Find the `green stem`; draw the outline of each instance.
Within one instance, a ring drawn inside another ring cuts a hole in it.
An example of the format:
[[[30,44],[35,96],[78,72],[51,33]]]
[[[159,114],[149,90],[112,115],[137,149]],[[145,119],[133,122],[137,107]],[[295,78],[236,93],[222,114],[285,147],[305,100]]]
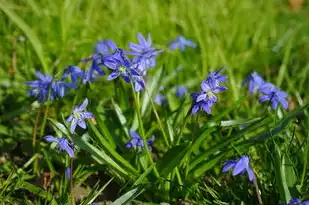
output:
[[[71,157],[70,164],[70,185],[71,199],[72,205],[75,205],[74,191],[73,182],[73,163],[74,159],[72,158]]]
[[[256,175],[255,173],[254,183],[255,189],[257,196],[259,205],[263,205],[263,204],[260,191],[258,185]]]
[[[140,131],[141,135],[147,155],[151,164],[153,165],[154,163],[152,158],[151,153],[149,150],[148,145],[145,134],[145,130],[144,130],[142,118],[141,113],[139,98],[139,96],[137,96],[135,92],[133,83],[131,83],[132,87],[132,88],[134,99],[136,103],[136,108],[138,119]],[[155,166],[154,167],[154,174],[155,174],[157,178],[159,178],[159,174]]]
[[[169,147],[169,142],[166,134],[162,123],[159,116],[157,111],[155,107],[155,105],[153,101],[152,97],[149,92],[146,86],[145,85],[145,89],[148,96],[150,100],[155,116],[159,124],[160,128],[161,131],[165,142],[167,147]]]

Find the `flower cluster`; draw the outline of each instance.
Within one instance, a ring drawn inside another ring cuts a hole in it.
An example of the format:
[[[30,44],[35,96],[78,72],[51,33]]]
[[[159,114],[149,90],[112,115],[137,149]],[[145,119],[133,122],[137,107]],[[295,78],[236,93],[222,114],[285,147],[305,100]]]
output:
[[[195,114],[201,109],[205,111],[206,113],[211,114],[211,107],[218,101],[218,97],[215,95],[218,93],[227,90],[227,87],[221,85],[221,83],[226,82],[227,76],[225,75],[221,75],[220,72],[221,72],[223,68],[216,72],[211,72],[207,78],[201,83],[200,88],[201,86],[201,91],[198,93],[192,93],[191,95],[193,102],[191,113]]]
[[[28,91],[29,96],[30,95],[38,98],[39,103],[42,103],[48,100],[53,100],[57,98],[62,98],[68,90],[70,88],[76,88],[75,84],[65,82],[64,80],[66,80],[64,78],[60,80],[54,80],[51,76],[47,74],[45,75],[38,71],[36,71],[36,74],[38,78],[38,80],[26,82],[24,83],[32,88]]]
[[[138,135],[135,131],[131,130],[130,129],[129,133],[132,139],[127,144],[126,142],[126,147],[129,148],[134,148],[138,147],[139,152],[144,146],[143,140],[142,140],[140,135]],[[152,135],[152,139],[148,139],[147,142],[148,147],[149,151],[152,151],[152,149],[151,145],[154,141],[154,135]]]
[[[28,91],[29,95],[36,97],[40,103],[58,98],[62,98],[68,90],[70,88],[77,88],[79,79],[80,79],[83,84],[94,82],[95,78],[105,75],[105,71],[103,69],[104,66],[112,71],[106,80],[112,80],[120,76],[128,83],[134,82],[135,91],[138,92],[144,89],[145,85],[143,77],[146,75],[148,69],[155,67],[156,63],[156,58],[159,53],[163,52],[163,50],[156,50],[152,45],[152,41],[149,33],[147,40],[143,37],[141,33],[138,33],[138,38],[139,44],[129,43],[129,47],[132,51],[125,51],[122,49],[117,47],[115,43],[111,40],[104,40],[97,43],[95,47],[95,53],[89,58],[84,59],[80,62],[90,63],[90,67],[88,69],[84,70],[77,66],[72,65],[67,67],[64,71],[60,80],[56,80],[51,76],[47,74],[45,75],[37,71],[36,74],[39,79],[34,81],[24,83],[32,88]],[[133,55],[134,57],[131,61],[126,55]],[[71,84],[65,81],[69,76],[71,80]]]
[[[249,164],[249,156],[245,155],[240,158],[241,159],[235,160],[231,160],[224,162],[224,166],[222,170],[222,172],[226,172],[230,170],[231,169],[233,169],[233,173],[232,171],[233,176],[235,176],[239,174],[244,174],[246,171],[248,175],[250,181],[254,183],[255,177],[255,175],[252,169]]]
[[[248,84],[248,88],[250,93],[252,93],[252,94],[258,90],[262,95],[259,100],[259,103],[262,103],[266,101],[270,101],[272,109],[276,109],[278,106],[278,104],[281,104],[284,109],[288,109],[288,102],[286,98],[287,98],[288,94],[285,92],[281,90],[271,83],[264,81],[264,80],[260,75],[255,72],[251,73],[242,84]]]
[[[87,106],[88,102],[88,101],[87,97],[82,104],[74,108],[71,115],[67,118],[66,122],[71,122],[70,131],[73,134],[75,131],[76,126],[79,125],[81,128],[86,129],[86,126],[85,119],[92,118],[95,116],[92,113],[88,112],[83,112]],[[75,145],[68,139],[64,137],[60,138],[57,138],[53,136],[49,135],[44,137],[45,140],[49,142],[56,143],[58,146],[58,150],[67,152],[67,153],[72,159],[74,156]]]
[[[301,202],[301,200],[297,199],[291,199],[289,203],[287,204],[285,203],[280,205],[309,205],[309,201],[305,201]]]

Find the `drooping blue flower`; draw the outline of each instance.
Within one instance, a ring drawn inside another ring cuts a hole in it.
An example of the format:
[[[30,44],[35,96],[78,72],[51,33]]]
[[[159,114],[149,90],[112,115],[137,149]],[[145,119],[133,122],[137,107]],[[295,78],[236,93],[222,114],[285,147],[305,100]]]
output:
[[[126,148],[134,148],[138,147],[139,152],[143,146],[144,148],[144,144],[142,139],[141,136],[134,131],[132,130],[130,130],[129,133],[132,139],[127,143],[126,144]],[[151,145],[154,141],[154,135],[152,135],[152,139],[148,139],[147,142],[148,147],[149,151],[152,151],[152,149]]]
[[[63,98],[65,94],[68,90],[70,88],[76,88],[77,85],[74,83],[68,83],[61,80],[56,80],[58,81],[53,81],[51,85],[52,90],[51,92],[52,94],[50,96],[51,100],[54,100],[55,97],[62,98]]]
[[[167,103],[167,98],[163,95],[158,93],[155,97],[154,101],[155,101],[156,104],[161,106],[162,105],[166,105]]]
[[[71,122],[70,131],[73,134],[77,125],[82,128],[85,129],[86,129],[86,126],[85,119],[89,119],[94,117],[94,115],[92,113],[88,112],[84,112],[84,111],[88,104],[88,99],[86,98],[82,104],[78,106],[76,106],[73,110],[72,115],[71,115],[67,118],[66,122]]]
[[[60,151],[64,151],[67,152],[67,153],[70,157],[71,158],[75,157],[74,156],[74,151],[72,143],[67,140],[69,139],[63,138],[56,138],[50,135],[46,136],[45,135],[44,139],[49,142],[53,142],[57,143],[58,147],[59,152]]]
[[[76,86],[77,88],[78,78],[83,78],[84,73],[83,72],[80,67],[74,66],[68,66],[66,70],[65,70],[63,74],[62,79],[64,79],[68,76],[70,76],[71,80]]]
[[[289,203],[288,204],[284,203],[280,205],[309,205],[309,201],[305,201],[301,202],[301,200],[296,198],[297,199],[291,199]]]
[[[198,99],[199,97],[204,95],[204,93],[191,93],[191,97],[193,101],[193,103],[192,107],[191,112],[193,115],[197,113],[200,110],[204,110],[206,113],[211,114],[211,108],[215,103],[215,102],[207,98],[203,100],[198,101]]]
[[[217,87],[223,87],[218,89],[227,89],[226,87],[222,86],[220,86],[220,83],[223,83],[227,81],[227,76],[225,75],[221,75],[220,73],[224,68],[223,66],[222,68],[215,72],[210,72],[210,73],[207,78],[206,80],[207,82],[212,88]]]
[[[265,82],[264,80],[258,73],[254,72],[250,74],[245,80],[242,84],[243,85],[248,84],[248,88],[250,93],[252,94],[257,90],[261,88]]]
[[[132,63],[137,71],[143,75],[143,76],[146,75],[147,70],[156,66],[156,58],[159,53],[163,52],[163,50],[157,50],[153,47],[152,46],[152,41],[149,33],[148,36],[147,40],[143,37],[141,33],[138,33],[137,35],[139,43],[140,44],[130,43],[129,43],[128,47],[132,50],[125,53],[127,54],[134,55],[134,57],[132,61]]]
[[[220,92],[224,91],[228,89],[227,87],[221,85],[220,83],[226,82],[227,76],[223,75],[220,74],[220,73],[222,69],[218,70],[220,71],[215,72],[211,72],[207,78],[201,83],[200,88],[201,86],[201,91],[197,93],[192,93],[191,96],[193,103],[191,111],[192,114],[196,114],[199,110],[204,110],[206,113],[211,114],[211,108],[218,100],[216,94]]]
[[[188,88],[184,86],[180,85],[181,86],[177,86],[176,89],[176,96],[179,98],[183,97],[188,91]]]
[[[178,36],[174,41],[170,42],[169,47],[171,50],[180,49],[182,50],[180,51],[185,51],[185,49],[187,46],[190,47],[195,48],[197,47],[196,43],[191,40],[187,39],[183,36]]]
[[[82,60],[83,62],[87,62],[91,61],[91,65],[88,70],[88,78],[90,82],[93,82],[95,77],[101,76],[105,75],[105,73],[103,69],[99,66],[104,66],[104,61],[103,63],[104,55],[102,58],[102,55],[98,54],[93,54],[92,57]]]
[[[240,174],[244,174],[246,171],[248,175],[250,181],[254,183],[255,177],[255,175],[251,167],[250,166],[249,156],[245,155],[243,155],[240,159],[236,160],[230,160],[226,162],[224,162],[224,166],[222,170],[223,174],[224,173],[232,169],[233,169],[233,173],[232,171],[233,176],[239,175]]]
[[[69,167],[68,166],[65,170],[65,175],[68,180],[72,179],[71,178],[71,168]]]
[[[264,94],[259,100],[260,103],[267,101],[269,101],[271,102],[271,106],[273,109],[277,109],[279,102],[285,110],[286,109],[288,108],[288,103],[287,99],[286,99],[288,95],[286,92],[282,91],[271,83],[265,83],[260,87],[259,91],[263,94]]]
[[[69,83],[65,82],[63,78],[59,80],[53,79],[49,74],[45,75],[38,71],[36,73],[39,79],[34,81],[26,82],[24,83],[27,85],[31,87],[32,87],[28,92],[29,95],[34,96],[38,98],[39,103],[42,103],[48,100],[55,100],[55,99],[64,97],[65,93],[70,89],[68,88],[76,88],[76,84],[74,83]]]
[[[118,48],[115,43],[111,40],[102,40],[98,42],[95,46],[95,53],[99,53],[105,55],[103,54],[108,54],[113,52]]]
[[[25,84],[31,87],[32,87],[28,92],[29,95],[33,96],[38,98],[39,103],[41,103],[47,101],[48,99],[49,94],[51,86],[53,79],[50,75],[47,74],[45,75],[38,71],[36,71],[36,74],[39,79],[34,81],[25,82]],[[52,91],[50,94],[51,98],[55,98],[54,97]]]

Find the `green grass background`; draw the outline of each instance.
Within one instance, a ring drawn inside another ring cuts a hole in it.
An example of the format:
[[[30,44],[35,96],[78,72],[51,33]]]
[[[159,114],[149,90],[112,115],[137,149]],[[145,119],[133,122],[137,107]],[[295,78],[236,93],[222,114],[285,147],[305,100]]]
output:
[[[0,7],[0,118],[2,134],[22,143],[32,137],[33,122],[35,115],[25,100],[27,87],[22,83],[34,79],[34,70],[55,75],[68,65],[77,65],[81,59],[88,57],[93,51],[94,44],[100,39],[111,39],[120,47],[127,48],[127,42],[136,42],[136,33],[141,32],[145,35],[150,32],[155,47],[166,50],[158,59],[158,65],[164,64],[167,73],[172,73],[179,65],[184,68],[166,87],[172,87],[177,84],[188,84],[191,91],[198,89],[198,84],[207,76],[208,72],[226,66],[226,72],[229,78],[229,91],[224,97],[221,107],[230,106],[247,92],[240,85],[247,74],[256,71],[268,80],[289,93],[290,111],[308,103],[309,96],[307,92],[309,85],[309,32],[309,8],[306,1],[299,13],[290,11],[288,1],[278,0],[261,1],[241,0],[219,0],[215,1],[197,0],[103,0],[44,0],[10,1],[0,0]],[[185,53],[168,51],[168,42],[174,39],[180,34],[193,40],[198,44],[198,49],[188,49]],[[256,99],[250,99],[238,117],[252,118],[261,114],[261,106],[257,104]],[[307,163],[308,147],[298,155],[293,152],[302,166],[298,169],[299,177],[308,170]],[[98,93],[102,96],[107,95],[112,96],[113,88],[102,81],[97,91],[93,91],[93,96]],[[308,128],[306,123],[297,130],[300,138],[307,138]],[[273,192],[266,192],[274,185],[266,183],[262,190],[268,194],[267,198],[271,200]],[[203,201],[203,195],[212,195],[207,187],[200,194]],[[264,173],[262,180],[267,181],[272,177]],[[17,117],[28,122],[12,121]],[[233,191],[226,191],[226,195],[233,195]],[[306,190],[305,184],[301,184],[301,189]],[[260,153],[260,161],[266,156]],[[307,114],[301,118],[308,120]],[[20,146],[27,147],[27,143]],[[305,197],[309,197],[305,190]],[[267,151],[267,146],[262,149]],[[289,131],[293,132],[293,126]],[[296,144],[294,149],[298,149]]]

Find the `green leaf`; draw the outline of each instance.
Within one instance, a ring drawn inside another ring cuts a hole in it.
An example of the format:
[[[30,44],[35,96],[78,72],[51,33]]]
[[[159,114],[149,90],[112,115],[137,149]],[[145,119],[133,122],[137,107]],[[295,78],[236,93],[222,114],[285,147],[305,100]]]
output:
[[[174,168],[178,167],[176,166],[181,166],[183,160],[184,162],[185,158],[185,157],[187,153],[190,148],[188,145],[189,145],[189,143],[185,143],[174,147],[168,150],[164,155],[157,163],[157,168],[160,174],[161,175],[165,175],[165,176],[172,172]]]
[[[70,136],[70,134],[67,128],[66,127],[66,126],[59,122],[53,119],[49,118],[47,119],[50,120],[54,126],[66,136]]]
[[[127,122],[126,118],[123,113],[121,109],[118,104],[113,101],[112,102],[112,106],[113,106],[117,116],[122,126],[122,128],[125,132],[128,137],[129,137],[129,134],[127,126],[126,127]]]
[[[274,162],[275,172],[276,183],[279,191],[281,201],[289,202],[291,198],[291,194],[290,194],[287,182],[287,178],[285,168],[285,160],[284,156],[282,159],[280,148],[274,143],[275,158]]]
[[[134,182],[133,186],[136,186],[140,184],[144,181],[146,181],[147,178],[146,178],[148,175],[152,170],[155,166],[155,164],[153,164],[148,168],[146,169],[142,175],[140,175],[138,179]]]
[[[112,205],[126,205],[133,200],[138,196],[145,191],[145,185],[142,185],[138,187],[131,190],[120,197],[111,204]]]
[[[160,68],[159,68],[152,78],[152,79],[150,82],[150,84],[147,84],[147,90],[144,92],[143,97],[141,103],[141,114],[143,118],[150,107],[151,102],[150,101],[150,97],[153,97],[157,92],[158,91],[161,84],[160,83],[163,77],[164,71],[163,67],[162,67]],[[132,130],[136,130],[138,127],[138,118],[136,113],[135,113],[133,121],[131,128]]]
[[[49,192],[48,192],[41,188],[35,185],[29,183],[25,181],[21,182],[22,181],[18,182],[18,186],[16,186],[20,188],[18,189],[25,189],[34,194],[41,197],[46,199],[46,200],[50,201],[54,200],[53,195]],[[55,203],[54,201],[53,203]]]
[[[125,168],[130,172],[135,175],[136,173],[137,175],[137,170],[126,160],[119,154],[113,148],[105,138],[100,133],[94,125],[95,124],[89,123],[90,124],[90,128],[94,133],[96,137],[97,140],[98,138],[100,145],[105,149],[103,150],[107,152],[109,156],[118,162]]]
[[[94,187],[93,186],[91,192],[89,193],[87,197],[85,197],[81,203],[81,205],[85,205],[92,204],[94,201],[105,189],[113,180],[113,178],[111,178],[107,183],[102,186],[102,188],[98,189],[99,187],[99,183],[98,181]]]
[[[107,154],[102,150],[100,150],[91,144],[86,141],[85,137],[81,137],[83,138],[75,138],[75,142],[79,147],[84,149],[91,154],[94,159],[100,164],[106,164],[110,166],[116,170],[120,173],[127,176],[130,174],[124,169]]]

